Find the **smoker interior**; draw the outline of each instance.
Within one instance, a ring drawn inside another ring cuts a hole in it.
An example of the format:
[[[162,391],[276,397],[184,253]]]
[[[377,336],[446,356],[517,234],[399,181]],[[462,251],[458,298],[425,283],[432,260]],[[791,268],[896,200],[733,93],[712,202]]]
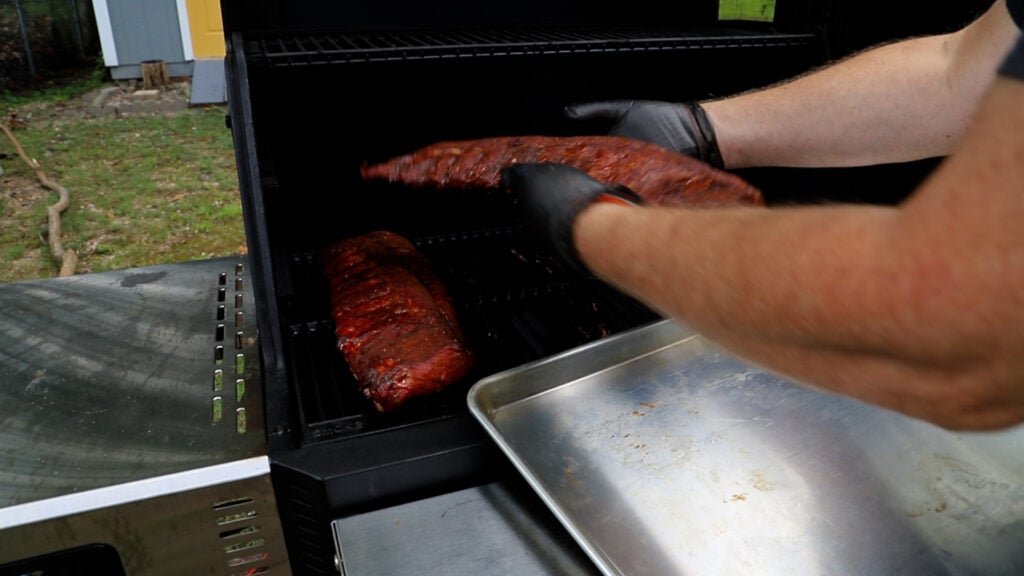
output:
[[[514,198],[500,190],[429,190],[360,181],[359,165],[407,152],[436,141],[520,134],[564,135],[598,131],[600,127],[569,124],[561,115],[564,104],[604,98],[697,98],[730,93],[801,71],[821,58],[820,38],[808,30],[788,31],[746,25],[719,30],[476,30],[472,31],[249,36],[244,42],[260,171],[267,235],[285,360],[305,443],[382,429],[413,420],[464,411],[464,391],[475,378],[531,361],[656,318],[650,311],[599,283],[565,269],[520,231]],[[360,396],[333,344],[333,328],[318,252],[330,242],[378,229],[388,229],[408,237],[428,256],[451,291],[470,343],[482,361],[472,379],[439,397],[416,402],[399,414],[380,416]],[[302,100],[295,100],[295,87],[302,87]]]
[[[597,99],[642,98],[678,101],[730,94],[790,77],[823,62],[827,55],[820,31],[812,27],[717,22],[713,26],[420,30],[365,32],[252,32],[233,34],[228,73],[236,94],[231,116],[245,118],[245,127],[234,124],[250,251],[261,322],[269,442],[280,511],[288,532],[290,555],[313,573],[330,571],[331,542],[323,527],[333,518],[471,484],[503,473],[504,460],[466,410],[466,390],[478,379],[657,319],[654,312],[597,280],[568,269],[522,232],[514,197],[502,190],[431,190],[360,181],[359,167],[439,141],[511,135],[604,134],[605,127],[568,122],[561,113],[566,104]],[[336,347],[320,253],[330,242],[379,229],[391,230],[414,241],[449,288],[467,338],[479,360],[477,370],[442,394],[412,401],[392,414],[380,414],[363,398]],[[756,175],[768,183],[779,174]]]
[[[232,101],[232,116],[250,119],[242,126],[233,123],[261,329],[269,438],[276,491],[292,558],[311,558],[305,569],[330,571],[331,542],[323,527],[336,517],[476,483],[507,472],[505,461],[468,412],[465,393],[477,379],[658,319],[652,311],[599,281],[567,268],[522,232],[514,197],[502,190],[431,190],[360,180],[359,167],[439,141],[510,135],[603,133],[606,127],[570,123],[561,113],[572,102],[611,98],[694,99],[737,92],[799,73],[825,59],[821,34],[813,28],[738,24],[668,28],[514,28],[343,33],[251,32],[233,35],[229,78],[242,98]],[[384,228],[408,237],[428,258],[449,289],[467,339],[479,361],[475,371],[444,393],[410,402],[394,413],[380,415],[358,390],[336,345],[320,253],[332,241]]]

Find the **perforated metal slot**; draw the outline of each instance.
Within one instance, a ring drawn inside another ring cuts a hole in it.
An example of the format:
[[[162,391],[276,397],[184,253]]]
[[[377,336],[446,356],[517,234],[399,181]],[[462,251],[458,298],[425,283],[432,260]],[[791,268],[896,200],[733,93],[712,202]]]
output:
[[[245,521],[258,517],[257,510],[251,509],[223,515],[217,517],[216,522],[217,526],[222,526]]]
[[[222,510],[235,507],[249,505],[253,503],[253,498],[249,497],[240,497],[238,498],[222,501],[215,503],[211,506],[213,510]]]
[[[214,353],[214,365],[211,403],[212,407],[212,422],[217,425],[234,412],[234,429],[237,434],[247,434],[249,415],[243,403],[247,397],[248,383],[246,377],[247,361],[245,349],[255,341],[255,335],[247,335],[244,329],[244,312],[241,308],[245,305],[243,266],[239,264],[234,267],[234,277],[228,272],[220,272],[217,276],[217,293],[216,322],[213,327]],[[234,370],[234,395],[224,395],[225,379],[225,369],[220,367],[226,363],[234,365],[226,370]],[[226,302],[231,298],[236,309],[233,315],[234,333],[229,335],[224,321],[227,317]],[[225,350],[229,345],[235,352],[233,358],[226,357]],[[232,292],[227,286],[233,286]]]
[[[231,558],[228,562],[229,567],[237,567],[249,564],[265,561],[268,559],[268,554],[264,553],[258,553],[236,558]]]
[[[260,532],[261,528],[259,525],[254,524],[249,526],[223,531],[219,533],[219,538],[226,540],[235,538],[254,534]]]
[[[269,548],[273,548],[273,543],[269,536],[265,536],[258,509],[259,503],[257,499],[247,495],[240,495],[233,498],[217,501],[209,505],[214,514],[213,521],[219,528],[217,533],[224,556],[225,568],[224,576],[252,576],[271,573]]]
[[[266,542],[262,537],[248,540],[227,545],[224,547],[225,553],[234,554],[251,550],[264,546]]]

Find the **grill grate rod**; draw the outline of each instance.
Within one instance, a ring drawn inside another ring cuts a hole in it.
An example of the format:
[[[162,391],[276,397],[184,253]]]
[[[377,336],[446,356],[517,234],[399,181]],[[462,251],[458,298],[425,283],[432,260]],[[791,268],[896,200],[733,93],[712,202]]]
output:
[[[818,40],[812,31],[749,31],[730,28],[717,31],[704,29],[687,31],[654,29],[634,30],[615,29],[611,30],[477,30],[446,32],[432,31],[388,32],[279,36],[250,39],[247,49],[250,62],[271,66],[311,65],[378,61],[542,54],[663,50],[719,49],[724,48],[780,46],[805,46]]]

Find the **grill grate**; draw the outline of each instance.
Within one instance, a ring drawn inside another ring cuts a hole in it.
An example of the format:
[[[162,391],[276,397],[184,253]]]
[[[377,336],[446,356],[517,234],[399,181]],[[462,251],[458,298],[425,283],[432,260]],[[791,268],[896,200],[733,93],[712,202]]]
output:
[[[596,280],[579,276],[533,245],[517,227],[511,227],[410,239],[428,258],[449,289],[468,340],[479,361],[479,369],[449,391],[427,398],[414,400],[394,414],[381,414],[363,397],[335,345],[326,284],[316,253],[295,254],[291,260],[291,278],[297,293],[306,295],[288,327],[287,352],[306,440],[315,442],[378,430],[413,421],[445,417],[466,412],[465,394],[470,384],[484,376],[574,347],[658,318],[649,309]]]
[[[271,36],[251,38],[245,48],[251,63],[264,66],[292,66],[408,60],[581,53],[677,50],[717,50],[725,48],[743,48],[807,46],[819,41],[818,35],[811,31],[749,30],[731,27],[723,30],[693,30],[621,29],[493,30],[381,32],[367,33]]]

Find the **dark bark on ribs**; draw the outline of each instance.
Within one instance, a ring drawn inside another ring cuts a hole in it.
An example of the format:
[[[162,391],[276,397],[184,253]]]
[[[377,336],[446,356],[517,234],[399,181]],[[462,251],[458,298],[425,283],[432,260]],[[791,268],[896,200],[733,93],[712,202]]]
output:
[[[443,188],[496,188],[500,186],[500,173],[503,168],[518,163],[548,162],[572,165],[605,184],[623,184],[635,191],[649,204],[698,206],[765,205],[760,191],[737,176],[714,168],[703,162],[644,141],[612,136],[585,136],[569,137],[524,136],[520,137],[500,137],[435,143],[403,156],[361,168],[364,179],[382,179],[407,185]]]
[[[382,413],[394,410],[410,398],[438,392],[464,377],[474,362],[457,321],[456,314],[446,287],[436,276],[426,258],[405,238],[391,232],[380,231],[340,241],[327,248],[324,255],[338,345],[362,391]]]

